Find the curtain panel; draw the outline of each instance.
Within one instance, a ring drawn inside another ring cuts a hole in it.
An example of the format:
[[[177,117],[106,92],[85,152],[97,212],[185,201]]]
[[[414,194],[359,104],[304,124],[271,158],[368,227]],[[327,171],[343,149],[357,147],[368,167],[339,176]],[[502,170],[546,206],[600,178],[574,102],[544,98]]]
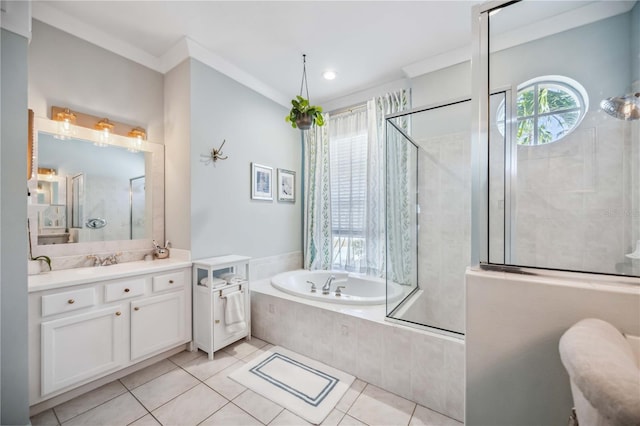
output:
[[[303,265],[305,269],[331,269],[332,251],[331,226],[329,145],[328,124],[322,127],[314,126],[304,132],[303,138],[304,142],[304,206],[304,242]],[[329,115],[324,113],[325,124],[329,122]]]

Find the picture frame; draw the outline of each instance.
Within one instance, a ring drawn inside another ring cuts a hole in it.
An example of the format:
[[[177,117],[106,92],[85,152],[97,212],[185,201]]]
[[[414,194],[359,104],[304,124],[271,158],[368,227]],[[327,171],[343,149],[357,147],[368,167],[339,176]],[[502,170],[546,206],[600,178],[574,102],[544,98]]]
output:
[[[262,165],[255,163],[251,163],[251,198],[255,200],[273,201],[273,168],[268,166]]]
[[[278,202],[286,202],[295,203],[295,177],[296,173],[294,171],[283,169],[278,168],[277,183]]]

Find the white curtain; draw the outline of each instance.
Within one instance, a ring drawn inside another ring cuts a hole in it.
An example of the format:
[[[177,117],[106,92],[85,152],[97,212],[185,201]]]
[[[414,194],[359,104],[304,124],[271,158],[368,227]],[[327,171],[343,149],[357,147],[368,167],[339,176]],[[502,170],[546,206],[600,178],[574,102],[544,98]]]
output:
[[[409,198],[409,187],[408,148],[406,144],[391,142],[389,152],[385,155],[386,124],[385,115],[396,113],[410,108],[407,90],[399,90],[370,100],[367,104],[369,120],[369,131],[368,174],[367,178],[368,188],[366,253],[368,264],[368,274],[382,276],[386,271],[389,278],[397,283],[410,284],[412,275],[415,247],[410,247],[413,240],[410,235],[411,217]],[[408,127],[407,119],[395,120],[406,131]],[[385,183],[385,167],[388,181]],[[387,191],[385,196],[385,184]]]
[[[304,269],[331,269],[331,263],[332,257],[330,193],[329,146],[328,125],[321,127],[315,126],[304,132],[304,192]],[[323,115],[327,124],[329,120],[328,114]]]
[[[368,102],[365,108],[332,117],[325,115],[326,126],[313,128],[305,132],[305,156],[304,160],[305,176],[304,263],[305,269],[324,269],[339,268],[382,277],[386,270],[391,280],[401,283],[409,284],[416,247],[411,247],[412,240],[409,236],[411,222],[409,197],[408,162],[407,146],[400,144],[389,153],[390,190],[389,199],[385,199],[385,115],[409,109],[408,92],[403,90],[383,95]],[[400,120],[401,126],[408,127],[406,121]]]
[[[333,242],[333,267],[356,272],[367,272],[365,247],[366,229],[367,183],[367,141],[367,111],[364,107],[360,109],[332,117],[329,123],[330,155],[332,232]]]

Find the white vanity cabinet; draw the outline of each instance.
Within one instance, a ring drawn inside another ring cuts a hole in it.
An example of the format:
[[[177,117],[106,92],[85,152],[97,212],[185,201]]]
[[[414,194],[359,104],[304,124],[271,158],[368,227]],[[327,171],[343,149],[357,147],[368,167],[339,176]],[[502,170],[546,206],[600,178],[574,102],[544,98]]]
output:
[[[131,349],[130,354],[131,360],[141,359],[160,350],[183,342],[185,338],[186,321],[185,314],[185,291],[179,291],[152,297],[144,298],[131,302],[130,308],[131,326]]]
[[[178,268],[137,274],[127,273],[127,277],[114,278],[97,276],[89,282],[64,286],[60,283],[52,288],[29,292],[29,343],[30,405],[36,404],[154,356],[191,342],[191,263]],[[92,270],[87,268],[86,273],[91,274]],[[113,265],[115,271],[119,265]]]
[[[124,306],[117,305],[80,314],[69,314],[55,320],[45,321],[41,323],[42,343],[42,376],[41,391],[44,395],[113,370],[124,364],[127,358],[125,340],[126,319],[122,314]]]

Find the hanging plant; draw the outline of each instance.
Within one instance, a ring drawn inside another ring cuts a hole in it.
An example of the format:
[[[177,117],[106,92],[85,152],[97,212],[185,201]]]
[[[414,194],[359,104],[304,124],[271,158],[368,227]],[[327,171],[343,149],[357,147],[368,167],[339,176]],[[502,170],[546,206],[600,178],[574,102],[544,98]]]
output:
[[[298,128],[302,130],[308,130],[312,125],[323,126],[325,123],[324,118],[322,115],[322,107],[310,105],[306,73],[306,54],[303,54],[303,72],[300,93],[296,98],[291,100],[292,106],[289,115],[285,117],[285,120],[290,123],[293,128]],[[306,89],[306,98],[302,97],[302,90],[304,86]]]
[[[299,95],[291,101],[292,105],[289,115],[285,117],[285,120],[291,124],[293,128],[299,128],[302,130],[308,129],[314,124],[318,126],[322,126],[325,124],[321,106],[314,106],[310,105],[308,100]]]

